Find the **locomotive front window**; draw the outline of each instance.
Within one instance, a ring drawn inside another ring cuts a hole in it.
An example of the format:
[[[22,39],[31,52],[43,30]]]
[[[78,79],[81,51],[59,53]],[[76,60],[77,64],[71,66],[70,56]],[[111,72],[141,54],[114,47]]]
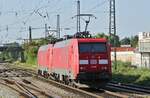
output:
[[[106,52],[106,43],[79,43],[79,51],[80,53],[89,52]]]

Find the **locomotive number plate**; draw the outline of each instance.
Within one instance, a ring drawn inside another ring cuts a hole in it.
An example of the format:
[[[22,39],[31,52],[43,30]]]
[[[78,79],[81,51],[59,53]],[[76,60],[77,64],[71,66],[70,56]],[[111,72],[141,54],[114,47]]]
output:
[[[90,60],[90,64],[97,64],[97,60]]]

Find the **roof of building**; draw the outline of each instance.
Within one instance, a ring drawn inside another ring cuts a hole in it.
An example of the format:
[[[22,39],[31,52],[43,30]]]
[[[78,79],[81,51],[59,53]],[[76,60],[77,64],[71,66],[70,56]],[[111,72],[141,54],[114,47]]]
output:
[[[136,48],[130,47],[116,47],[116,51],[119,52],[134,51],[135,51]],[[113,48],[112,46],[111,51],[114,51],[114,47]]]

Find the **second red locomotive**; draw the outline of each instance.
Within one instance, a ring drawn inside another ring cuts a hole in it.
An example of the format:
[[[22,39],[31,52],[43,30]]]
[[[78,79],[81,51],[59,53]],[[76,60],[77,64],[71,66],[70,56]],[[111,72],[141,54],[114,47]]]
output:
[[[91,87],[99,87],[106,83],[110,80],[112,75],[111,68],[110,48],[110,46],[107,41],[106,39],[98,38],[73,38],[75,39],[62,40],[64,41],[57,42],[54,44],[50,44],[43,46],[40,47],[38,53],[38,66],[39,64],[38,70],[38,74],[42,75],[46,77],[50,77],[56,80],[62,81],[66,83],[67,84],[85,84]]]

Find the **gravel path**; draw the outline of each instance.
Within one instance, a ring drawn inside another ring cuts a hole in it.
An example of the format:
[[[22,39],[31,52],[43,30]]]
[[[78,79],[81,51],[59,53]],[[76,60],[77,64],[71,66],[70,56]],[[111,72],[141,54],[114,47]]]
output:
[[[15,91],[6,86],[0,84],[0,98],[20,98],[21,97],[18,92]]]

